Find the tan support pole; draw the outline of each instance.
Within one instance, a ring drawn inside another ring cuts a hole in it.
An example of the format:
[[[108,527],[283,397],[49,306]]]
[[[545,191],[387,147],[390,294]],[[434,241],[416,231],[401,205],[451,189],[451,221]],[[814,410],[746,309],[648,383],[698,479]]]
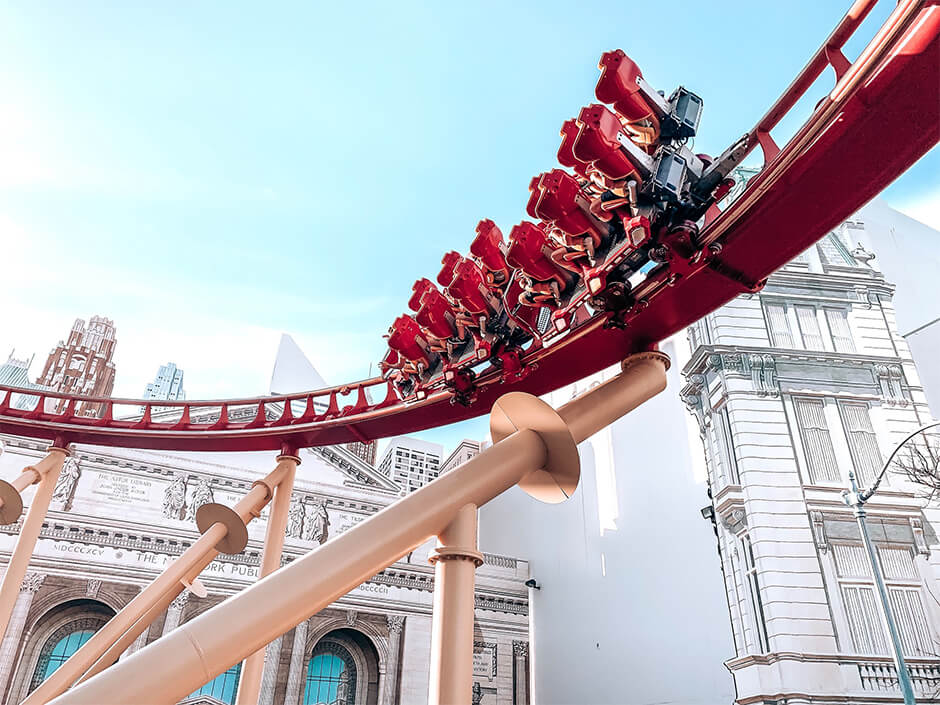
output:
[[[106,652],[117,659],[123,651],[110,648],[117,643],[132,643],[184,588],[183,579],[189,582],[217,556],[221,547],[228,552],[240,552],[245,544],[232,546],[225,544],[233,538],[230,534],[239,529],[235,522],[239,522],[241,531],[245,532],[245,524],[258,515],[273,495],[273,490],[296,465],[291,462],[279,462],[275,469],[261,481],[257,481],[249,492],[231,510],[216,504],[203,505],[197,516],[197,523],[204,523],[203,535],[97,632],[23,701],[22,705],[42,705],[65,691],[91,668],[102,670],[110,666],[102,657]],[[164,605],[161,610],[155,609],[158,604]],[[247,540],[247,532],[240,539]],[[212,521],[213,517],[218,517],[220,521]]]
[[[286,475],[277,486],[267,525],[262,559],[259,575],[259,579],[264,577],[277,570],[280,566],[297,464],[301,463],[299,457],[291,455],[279,456],[278,461],[293,463],[293,470]],[[237,691],[236,705],[256,705],[260,694],[266,649],[262,648],[249,656],[243,663]]]
[[[38,481],[38,485],[21,528],[0,586],[0,638],[5,633],[23,580],[44,522],[60,472],[69,453],[66,448],[51,446],[46,457],[34,466],[27,467],[18,479],[26,486]],[[20,499],[19,511],[13,521],[17,519],[22,509],[22,504]],[[12,482],[7,485],[17,487]],[[16,496],[19,500],[19,489]],[[5,506],[10,509],[10,503]]]
[[[429,559],[435,566],[429,694],[429,705],[458,705],[471,703],[475,593],[475,571],[483,562],[483,556],[477,549],[477,506],[468,504],[459,509],[454,519],[438,537],[439,545]]]
[[[515,396],[529,404],[515,403],[511,410],[493,408],[502,428],[516,427],[494,446],[305,555],[184,624],[167,635],[52,701],[54,705],[103,705],[145,702],[151,705],[171,705],[341,597],[431,537],[442,533],[466,503],[479,507],[529,475],[560,473],[563,482],[555,481],[554,494],[573,492],[571,458],[577,463],[576,445],[597,423],[608,424],[665,388],[668,358],[658,353],[641,353],[636,362],[626,365],[621,377],[632,381],[616,388],[616,394],[604,393],[595,404],[590,391],[556,412],[531,395]],[[569,433],[562,418],[571,422],[581,409],[590,414],[590,421],[577,426],[575,434]],[[516,413],[520,410],[528,411],[538,432],[522,424],[526,419]]]

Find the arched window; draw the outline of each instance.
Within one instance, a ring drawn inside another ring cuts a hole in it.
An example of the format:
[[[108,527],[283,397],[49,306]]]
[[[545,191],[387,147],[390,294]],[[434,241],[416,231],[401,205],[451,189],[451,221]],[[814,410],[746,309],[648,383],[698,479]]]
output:
[[[34,670],[30,690],[34,689],[54,672],[86,642],[90,639],[93,635],[103,624],[105,620],[98,618],[87,618],[72,621],[55,630],[46,640],[42,646],[37,664]]]
[[[190,697],[201,695],[207,695],[229,705],[233,705],[235,701],[241,669],[241,663],[239,663],[222,673],[193,693]]]
[[[352,657],[344,647],[334,642],[322,642],[317,645],[308,664],[303,705],[316,705],[320,704],[337,705],[354,705],[357,673]]]

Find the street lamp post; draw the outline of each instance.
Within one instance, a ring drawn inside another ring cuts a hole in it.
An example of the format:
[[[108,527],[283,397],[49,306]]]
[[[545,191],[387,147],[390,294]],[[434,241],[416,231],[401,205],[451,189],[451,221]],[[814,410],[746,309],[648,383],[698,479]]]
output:
[[[859,527],[871,571],[878,594],[882,618],[892,645],[892,653],[898,677],[899,686],[906,705],[915,705],[913,687],[903,654],[897,627],[889,601],[880,565],[867,529],[865,503],[868,498],[865,492],[858,489],[854,472],[849,472],[850,489],[842,492],[843,500],[852,508]]]
[[[867,529],[865,505],[877,490],[891,463],[899,451],[907,442],[923,432],[940,426],[940,422],[934,422],[919,428],[910,434],[897,445],[884,463],[878,476],[870,488],[862,490],[858,488],[854,472],[849,472],[849,489],[842,492],[842,496],[846,504],[852,508],[857,521],[876,588],[878,592],[881,616],[892,646],[892,653],[898,677],[898,683],[906,705],[915,705],[913,687],[903,654],[900,637],[889,600],[881,568],[874,547]]]

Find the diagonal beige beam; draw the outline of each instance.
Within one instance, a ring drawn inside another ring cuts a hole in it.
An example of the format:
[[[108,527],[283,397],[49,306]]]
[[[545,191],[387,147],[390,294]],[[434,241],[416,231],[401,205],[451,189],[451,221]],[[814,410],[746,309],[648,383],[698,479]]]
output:
[[[273,496],[278,485],[287,477],[293,478],[299,460],[292,451],[280,456],[274,470],[261,480],[255,482],[252,488],[232,509],[211,502],[198,510],[196,521],[203,534],[149,585],[110,620],[23,701],[22,705],[42,705],[65,691],[90,671],[96,673],[110,666],[139,634],[150,625],[183,590],[220,552],[239,553],[247,543],[246,523],[258,516]]]
[[[442,534],[466,504],[481,506],[516,483],[531,493],[558,501],[576,488],[578,465],[576,444],[665,389],[668,358],[656,352],[630,356],[621,374],[564,406],[556,412],[535,397],[520,393],[507,394],[496,403],[491,421],[495,440],[504,433],[510,434],[487,450],[460,466],[206,612],[129,657],[51,701],[55,705],[102,705],[140,703],[172,705],[208,681],[317,612],[433,536]]]
[[[69,452],[66,448],[54,445],[48,448],[48,454],[37,464],[24,468],[23,472],[11,483],[3,481],[0,487],[0,523],[6,524],[16,522],[22,514],[23,504],[20,493],[32,484],[38,484],[20,531],[0,586],[0,640],[6,631],[24,577],[45,519],[59,475]]]

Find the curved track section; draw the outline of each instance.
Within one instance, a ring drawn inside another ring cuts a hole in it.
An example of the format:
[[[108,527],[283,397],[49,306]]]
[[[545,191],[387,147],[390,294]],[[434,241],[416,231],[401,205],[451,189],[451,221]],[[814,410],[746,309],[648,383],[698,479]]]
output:
[[[730,207],[705,225],[700,234],[703,247],[717,244],[706,257],[691,257],[654,272],[633,291],[638,303],[627,312],[624,329],[605,326],[611,314],[594,312],[543,347],[529,351],[521,362],[532,371],[524,379],[506,383],[495,368],[484,370],[477,379],[477,397],[470,406],[454,405],[452,392],[431,390],[424,399],[403,399],[392,384],[381,377],[299,394],[232,400],[174,402],[143,400],[86,398],[0,386],[0,432],[76,443],[172,450],[256,450],[307,447],[373,439],[444,425],[487,413],[500,395],[516,390],[540,395],[618,362],[632,352],[647,349],[744,292],[757,290],[771,273],[800,253],[882,190],[937,142],[940,122],[940,5],[933,1],[902,0],[857,61],[850,65],[840,50],[875,0],[859,0],[794,82],[748,136],[748,148],[762,147],[766,165]],[[779,150],[769,133],[823,71],[831,66],[836,74],[836,85],[794,137]],[[99,406],[99,417],[82,415],[88,405]]]

